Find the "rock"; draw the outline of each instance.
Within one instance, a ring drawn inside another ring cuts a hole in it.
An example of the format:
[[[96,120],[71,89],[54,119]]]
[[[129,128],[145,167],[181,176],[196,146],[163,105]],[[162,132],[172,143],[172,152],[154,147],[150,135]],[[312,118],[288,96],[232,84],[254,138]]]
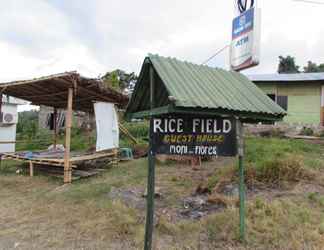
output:
[[[234,184],[229,184],[225,186],[224,185],[223,191],[225,195],[232,196],[238,196],[239,194],[239,189],[238,185]]]
[[[206,200],[205,200],[200,197],[188,197],[183,200],[183,205],[185,209],[193,209],[197,210],[202,208],[205,204],[206,206]]]
[[[162,197],[162,193],[160,192],[161,188],[157,187],[155,187],[155,196],[153,197],[157,198],[161,198]],[[144,194],[141,196],[146,197],[147,197],[147,189],[146,187]]]
[[[198,194],[206,194],[210,193],[210,191],[208,187],[203,185],[204,184],[200,184],[196,189],[195,193]]]

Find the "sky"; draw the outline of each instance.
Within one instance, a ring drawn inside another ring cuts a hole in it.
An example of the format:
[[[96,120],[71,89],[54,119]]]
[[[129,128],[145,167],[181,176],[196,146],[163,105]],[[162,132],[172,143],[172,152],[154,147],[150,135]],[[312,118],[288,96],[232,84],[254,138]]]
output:
[[[150,53],[173,57],[200,64],[222,47],[229,44],[231,35],[231,22],[235,13],[233,0],[136,0],[31,0],[0,0],[0,82],[31,78],[65,71],[76,70],[84,76],[96,77],[115,69],[121,69],[138,74],[145,56]],[[261,34],[261,54],[260,65],[243,72],[248,74],[277,72],[278,56],[290,55],[296,57],[297,64],[303,66],[310,60],[319,63],[324,63],[324,28],[323,21],[324,5],[309,4],[290,0],[258,0],[258,6],[262,11]],[[207,64],[212,67],[228,68],[228,51],[227,49]]]

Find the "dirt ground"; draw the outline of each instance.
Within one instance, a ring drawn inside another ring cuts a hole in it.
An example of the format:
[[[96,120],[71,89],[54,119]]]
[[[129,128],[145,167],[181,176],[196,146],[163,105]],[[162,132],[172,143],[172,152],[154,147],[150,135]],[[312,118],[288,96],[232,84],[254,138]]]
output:
[[[39,175],[32,178],[26,175],[10,173],[11,174],[0,175],[0,249],[131,249],[137,249],[137,241],[142,242],[145,217],[145,199],[143,195],[145,191],[146,161],[142,159],[139,164],[144,166],[137,172],[142,172],[141,176],[134,176],[131,162],[124,164],[120,164],[117,168],[108,170],[101,176],[76,182],[69,186],[62,186],[61,181],[43,175]],[[216,162],[204,164],[201,169],[195,170],[185,165],[165,165],[157,169],[157,179],[156,186],[162,196],[156,200],[156,213],[160,214],[177,216],[176,208],[182,208],[182,201],[178,201],[178,193],[189,197],[196,186],[208,176],[219,166],[231,163],[231,159],[223,159]],[[127,214],[117,214],[117,216],[127,216],[135,211],[137,220],[133,222],[133,217],[123,222],[116,222],[110,217],[115,215],[113,209],[124,209]],[[137,239],[128,242],[121,231],[128,230],[128,226],[136,223],[138,234]],[[20,164],[12,163],[11,169],[20,169]],[[130,211],[123,207],[124,203],[135,210]],[[118,233],[113,232],[116,225]],[[127,183],[128,178],[133,179]],[[123,190],[119,194],[118,190]],[[118,204],[121,199],[122,204]]]
[[[145,198],[144,198],[146,178],[146,158],[129,162],[123,163],[116,167],[109,169],[100,176],[76,182],[67,186],[62,186],[61,181],[43,175],[39,175],[32,178],[26,175],[15,174],[15,169],[20,166],[15,164],[10,165],[12,172],[0,175],[0,249],[19,249],[24,250],[37,249],[141,249],[143,245],[145,214]],[[201,224],[208,216],[224,210],[224,206],[206,205],[206,193],[196,194],[197,187],[211,177],[215,170],[220,167],[234,165],[234,159],[220,158],[213,161],[203,163],[202,168],[193,168],[185,164],[174,164],[164,163],[158,165],[156,185],[158,193],[156,200],[156,229],[154,245],[156,249],[251,249],[232,241],[215,245],[209,243],[211,234],[201,229]],[[268,202],[278,199],[290,197],[304,198],[307,193],[324,195],[324,186],[301,181],[289,190],[275,189],[249,190],[248,195],[248,200],[254,200],[261,196]],[[227,187],[227,196],[237,196],[237,186],[233,184]],[[181,224],[175,228],[176,222]],[[208,224],[207,218],[204,223]]]

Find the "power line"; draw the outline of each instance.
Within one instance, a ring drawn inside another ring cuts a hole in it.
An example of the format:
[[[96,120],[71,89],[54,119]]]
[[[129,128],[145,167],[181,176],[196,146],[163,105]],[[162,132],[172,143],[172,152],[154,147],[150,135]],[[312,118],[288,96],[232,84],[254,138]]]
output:
[[[291,0],[297,2],[309,3],[313,4],[324,5],[324,2],[309,0]]]
[[[206,64],[219,54],[224,51],[224,50],[230,46],[231,45],[227,45],[225,46],[217,51],[217,52],[210,57],[202,63],[202,65]]]

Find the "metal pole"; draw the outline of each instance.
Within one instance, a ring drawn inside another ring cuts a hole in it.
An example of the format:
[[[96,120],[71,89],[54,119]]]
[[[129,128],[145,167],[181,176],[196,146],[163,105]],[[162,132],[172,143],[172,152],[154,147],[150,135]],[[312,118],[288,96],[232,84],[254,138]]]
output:
[[[237,124],[237,131],[238,151],[239,171],[239,210],[240,230],[240,239],[241,241],[245,241],[245,194],[244,173],[244,145],[243,130],[243,126],[242,122],[238,119],[236,120]]]
[[[154,207],[155,185],[155,154],[152,149],[152,135],[153,117],[151,113],[150,120],[150,139],[149,143],[148,162],[148,168],[147,191],[147,213],[146,218],[145,235],[144,250],[152,250],[152,243],[154,223]],[[154,70],[151,65],[150,72],[150,101],[151,111],[154,107]]]

